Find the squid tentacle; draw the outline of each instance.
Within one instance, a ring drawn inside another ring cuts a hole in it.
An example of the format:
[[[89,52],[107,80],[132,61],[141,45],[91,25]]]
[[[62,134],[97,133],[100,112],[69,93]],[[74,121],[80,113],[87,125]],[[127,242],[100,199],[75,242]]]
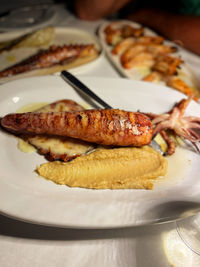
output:
[[[175,151],[176,146],[174,140],[168,136],[166,132],[165,132],[163,129],[160,133],[163,138],[167,144],[168,145],[168,149],[166,153],[167,155],[171,155],[176,152]]]
[[[200,117],[190,116],[188,116],[184,117],[184,114],[188,106],[192,99],[191,97],[187,99],[183,99],[172,108],[169,112],[159,115],[151,117],[152,121],[153,129],[153,136],[154,136],[160,132],[162,134],[161,135],[168,145],[168,149],[167,154],[169,155],[174,153],[175,149],[175,145],[166,132],[167,129],[173,130],[175,134],[179,136],[184,138],[185,140],[189,140],[194,146],[199,153],[200,151],[200,150],[196,143],[200,141],[200,132],[194,130],[199,130],[200,128]]]
[[[192,122],[199,122],[200,124],[200,118],[199,117],[191,116],[186,116],[188,117],[184,117],[184,120]]]
[[[153,132],[153,136],[154,136],[162,130],[167,129],[172,129],[168,121],[164,121],[160,123],[154,128]]]
[[[187,124],[189,128],[191,128],[200,129],[200,124],[192,122]]]
[[[170,115],[168,114],[163,114],[161,115],[160,115],[156,117],[152,120],[152,124],[155,125],[153,124],[157,124],[163,121],[164,120],[168,119]]]
[[[185,138],[186,139],[190,140],[192,142],[196,142],[200,141],[200,139],[199,135],[190,129],[186,129],[182,128],[181,131],[181,135],[179,131],[179,135]]]

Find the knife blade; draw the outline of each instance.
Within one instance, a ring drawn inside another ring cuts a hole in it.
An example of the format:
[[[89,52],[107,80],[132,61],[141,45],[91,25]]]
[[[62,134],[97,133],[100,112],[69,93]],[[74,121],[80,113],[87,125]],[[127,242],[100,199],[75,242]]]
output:
[[[62,71],[61,73],[61,77],[77,90],[82,92],[88,96],[89,96],[98,103],[106,109],[111,109],[113,108],[100,98],[93,92],[84,84],[73,75],[67,71]]]

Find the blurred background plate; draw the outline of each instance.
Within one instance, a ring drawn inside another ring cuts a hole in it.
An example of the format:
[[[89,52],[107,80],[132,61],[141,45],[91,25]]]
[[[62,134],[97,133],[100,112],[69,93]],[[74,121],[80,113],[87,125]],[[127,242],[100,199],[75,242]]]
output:
[[[164,40],[163,44],[168,46],[176,47],[177,51],[175,53],[167,54],[170,56],[183,59],[184,62],[181,64],[177,70],[177,77],[184,81],[188,86],[192,88],[193,91],[198,92],[198,96],[200,93],[200,81],[198,71],[194,69],[196,66],[193,61],[197,61],[200,62],[197,56],[181,47],[177,44],[168,40]],[[98,31],[99,38],[102,45],[108,58],[112,64],[118,71],[122,76],[130,79],[137,80],[141,80],[147,75],[151,72],[150,68],[145,66],[136,67],[128,69],[126,69],[122,66],[119,55],[115,55],[111,52],[114,46],[108,45],[106,41],[106,36],[105,31],[106,27],[110,25],[112,22],[108,21],[101,24]],[[126,20],[116,20],[117,24],[123,26],[128,25],[134,28],[139,28],[143,27],[141,24],[132,21]],[[150,29],[151,28],[144,27],[144,32],[144,36],[157,36],[158,34]],[[155,81],[162,85],[166,85],[166,81]]]
[[[56,12],[53,5],[42,4],[40,5],[25,6],[17,9],[11,10],[7,12],[8,14],[4,16],[0,17],[0,31],[8,31],[23,30],[28,28],[32,28],[41,27],[46,25],[55,17],[56,13]]]
[[[93,34],[86,31],[71,27],[53,27],[54,31],[54,36],[49,45],[47,46],[53,45],[57,45],[61,46],[65,44],[69,45],[70,44],[95,44],[95,47],[98,49],[99,53],[98,57],[92,61],[86,63],[82,65],[73,67],[71,69],[74,73],[86,71],[99,61],[103,54],[103,50],[98,38]],[[41,49],[46,49],[49,47],[22,47],[20,48],[16,48],[9,51],[3,51],[0,55],[0,70],[5,69],[37,53]],[[13,80],[28,77],[34,74],[30,72],[20,74],[13,76],[0,79],[0,84]],[[0,34],[0,42],[4,42],[20,36],[18,31],[14,32],[8,32],[3,35],[3,38]]]

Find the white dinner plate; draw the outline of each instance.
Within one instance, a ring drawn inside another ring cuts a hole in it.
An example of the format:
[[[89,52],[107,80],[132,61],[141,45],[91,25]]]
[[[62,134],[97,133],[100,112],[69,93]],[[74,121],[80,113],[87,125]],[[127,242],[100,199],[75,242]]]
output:
[[[169,167],[167,177],[152,190],[96,190],[75,188],[59,185],[38,176],[35,171],[37,165],[46,161],[42,156],[36,153],[27,154],[20,151],[17,147],[18,138],[1,131],[0,136],[1,147],[0,152],[0,212],[12,217],[34,223],[64,227],[97,228],[106,228],[132,226],[164,222],[187,216],[196,210],[196,204],[200,204],[200,156],[191,146],[177,148],[175,155],[168,157]],[[118,79],[87,77],[78,77],[98,95],[113,107],[127,110],[159,113],[167,111],[178,101],[185,97],[180,93],[162,86],[139,81],[135,81],[127,79]],[[74,100],[82,104],[86,102],[77,92],[59,77],[53,76],[34,77],[10,82],[0,86],[0,117],[12,112],[16,112],[19,108],[31,103],[50,102],[65,98]],[[195,102],[191,102],[188,108],[186,114],[200,115],[200,106]]]
[[[129,69],[125,69],[121,64],[119,55],[113,55],[111,52],[113,48],[113,47],[107,44],[106,39],[106,35],[104,31],[107,26],[113,22],[104,22],[100,27],[98,33],[102,47],[103,47],[109,59],[115,67],[121,74],[124,78],[125,77],[136,80],[140,80],[150,73],[150,69],[146,67],[137,67]],[[180,66],[178,70],[178,76],[183,80],[191,87],[196,89],[200,89],[199,84],[199,80],[192,69],[187,63],[185,60]],[[164,44],[172,46],[177,48],[177,52],[170,55],[184,59],[187,54],[186,50],[182,49],[179,45],[168,40],[164,40]],[[118,20],[119,25],[129,25],[135,28],[141,28],[142,26],[141,24],[127,20]],[[146,27],[144,27],[144,36],[157,36],[157,33]],[[165,85],[165,81],[162,81],[158,84]]]
[[[100,61],[103,53],[101,45],[98,38],[94,35],[86,31],[70,27],[54,27],[55,35],[50,45],[57,45],[61,46],[65,44],[94,44],[97,49],[98,49],[99,53],[98,57],[92,61],[79,66],[74,67],[71,69],[74,74],[81,73],[87,71]],[[24,60],[29,57],[37,53],[41,48],[23,47],[8,51],[4,51],[4,52],[0,54],[0,70],[5,69]],[[29,77],[29,76],[33,75],[32,72],[27,72],[20,74],[0,79],[0,84],[13,80]],[[1,37],[0,38],[0,43],[5,41],[14,39],[20,36],[23,33],[15,31],[17,32],[8,32]]]

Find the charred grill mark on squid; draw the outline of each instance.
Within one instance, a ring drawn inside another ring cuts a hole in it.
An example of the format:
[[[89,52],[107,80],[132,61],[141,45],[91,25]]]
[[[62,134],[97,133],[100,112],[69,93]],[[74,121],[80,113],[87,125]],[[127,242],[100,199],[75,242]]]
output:
[[[142,146],[150,143],[152,138],[152,127],[151,120],[146,116],[138,112],[129,112],[121,110],[116,110],[90,110],[70,112],[39,113],[37,113],[8,114],[1,121],[2,126],[9,131],[19,134],[21,133],[44,134],[64,136],[75,138],[94,143],[106,145],[121,146],[127,146],[131,145],[136,146]]]

